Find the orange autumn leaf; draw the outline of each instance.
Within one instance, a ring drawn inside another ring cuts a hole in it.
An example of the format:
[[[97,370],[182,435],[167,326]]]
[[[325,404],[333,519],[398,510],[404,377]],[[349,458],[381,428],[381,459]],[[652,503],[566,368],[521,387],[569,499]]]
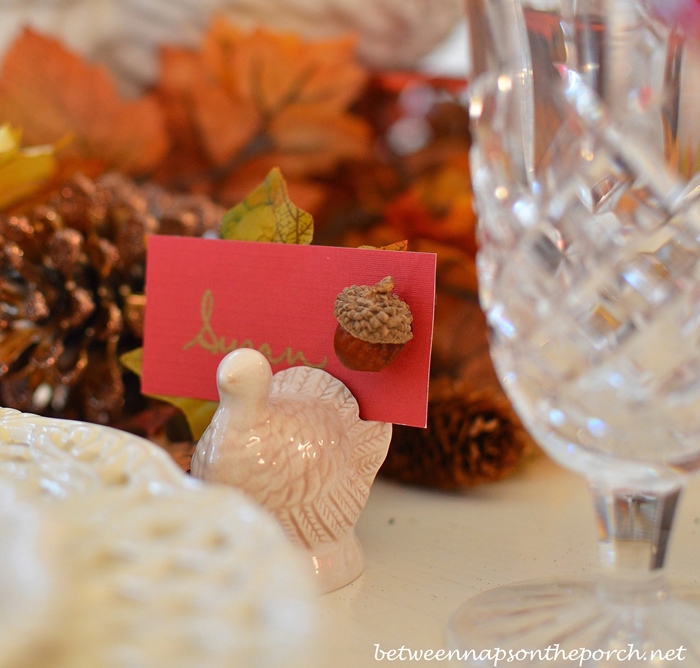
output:
[[[368,244],[363,244],[357,247],[359,248],[368,249],[382,250],[399,251],[404,251],[408,250],[408,240],[399,240],[401,241],[394,242],[380,246],[376,246]]]
[[[385,218],[388,224],[410,238],[420,238],[433,240],[445,244],[453,245],[472,255],[476,253],[475,230],[476,219],[473,208],[473,198],[467,156],[450,159],[438,169],[417,179],[409,189],[389,204],[385,212]]]
[[[212,82],[199,80],[192,83],[190,90],[195,125],[199,129],[205,151],[212,162],[217,165],[227,164],[261,130],[261,122],[253,107],[245,101],[232,97],[223,87]]]
[[[342,159],[363,159],[368,149],[369,133],[365,122],[349,114],[331,115],[317,109],[295,106],[289,108],[270,123],[269,131],[275,142],[279,156],[278,165],[287,173],[294,175],[309,173],[320,173],[332,169]]]
[[[381,250],[404,251],[408,250],[408,240],[402,240],[380,247]]]
[[[130,174],[140,174],[153,168],[164,156],[168,143],[161,111],[156,101],[148,97],[133,101],[120,98],[113,80],[104,68],[91,65],[64,47],[60,42],[26,28],[8,49],[0,71],[0,119],[23,127],[25,140],[31,144],[45,144],[68,138],[72,138],[60,155],[60,159],[75,166],[90,165],[92,170],[114,168]]]
[[[202,52],[203,64],[230,93],[253,105],[262,116],[273,117],[294,106],[324,111],[331,114],[342,113],[355,98],[367,79],[365,71],[355,61],[355,39],[349,36],[314,42],[304,41],[296,33],[277,33],[261,29],[246,34],[223,20],[216,20],[207,35]]]
[[[331,169],[341,160],[366,156],[369,152],[371,131],[368,123],[348,110],[366,82],[366,72],[354,60],[354,39],[346,37],[322,42],[305,42],[296,34],[279,34],[261,29],[247,34],[222,20],[216,20],[206,36],[200,51],[189,51],[174,46],[162,50],[159,94],[165,106],[174,106],[177,111],[168,115],[171,135],[189,137],[189,143],[174,144],[173,164],[183,163],[181,151],[188,149],[195,158],[207,157],[218,181],[223,181],[250,159],[268,155],[267,170],[276,164],[292,179]]]
[[[191,105],[188,97],[185,93],[199,76],[199,66],[196,55],[184,49],[165,45],[161,47],[160,55],[161,65],[161,73],[158,96],[170,137],[170,149],[167,161],[159,167],[161,173],[164,169],[169,174],[183,174],[202,171],[208,166],[208,160],[203,151],[197,130],[191,121]]]
[[[274,159],[276,154],[269,154],[255,157],[248,160],[232,174],[221,182],[217,190],[217,196],[218,200],[228,206],[232,206],[241,201],[262,181],[270,170],[270,164],[277,165]],[[301,208],[316,216],[320,211],[327,197],[327,192],[321,184],[315,182],[311,179],[299,178],[286,179],[291,199]]]

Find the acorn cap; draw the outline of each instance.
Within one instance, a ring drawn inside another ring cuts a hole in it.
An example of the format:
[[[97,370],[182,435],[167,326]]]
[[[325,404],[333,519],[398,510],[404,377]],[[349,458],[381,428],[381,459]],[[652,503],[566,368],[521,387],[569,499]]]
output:
[[[413,316],[407,304],[393,293],[394,279],[389,275],[373,286],[362,286],[354,285],[343,290],[335,300],[334,314],[341,327],[354,337],[372,343],[406,344],[413,336],[412,331]]]

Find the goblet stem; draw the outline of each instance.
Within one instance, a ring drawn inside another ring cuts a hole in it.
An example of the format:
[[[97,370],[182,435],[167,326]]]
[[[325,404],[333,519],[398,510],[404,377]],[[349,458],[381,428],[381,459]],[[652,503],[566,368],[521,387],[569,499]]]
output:
[[[664,494],[610,489],[591,485],[599,531],[599,559],[604,573],[644,578],[663,567],[669,537],[680,493],[680,488]]]
[[[676,508],[681,494],[681,487],[665,492],[641,492],[637,490],[614,489],[604,484],[590,483],[598,527],[598,548],[601,571],[601,586],[606,590],[606,594],[618,599],[626,599],[631,595],[637,597],[647,595],[655,598],[663,587],[661,575]]]

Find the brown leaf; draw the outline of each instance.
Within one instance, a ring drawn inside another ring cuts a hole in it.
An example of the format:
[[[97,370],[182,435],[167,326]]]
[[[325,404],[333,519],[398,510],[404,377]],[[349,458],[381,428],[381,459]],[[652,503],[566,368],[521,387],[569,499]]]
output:
[[[0,118],[23,127],[25,141],[30,144],[48,144],[70,136],[72,140],[58,157],[74,162],[98,160],[104,169],[113,168],[132,174],[142,173],[154,167],[168,149],[161,110],[153,99],[147,98],[131,101],[121,99],[111,78],[105,69],[90,65],[55,40],[26,28],[8,50],[0,72]]]

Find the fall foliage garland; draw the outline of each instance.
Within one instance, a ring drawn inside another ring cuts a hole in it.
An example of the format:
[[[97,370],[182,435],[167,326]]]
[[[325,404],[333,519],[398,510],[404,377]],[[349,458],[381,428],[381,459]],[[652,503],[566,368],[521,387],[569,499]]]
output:
[[[474,223],[468,161],[469,136],[466,112],[458,97],[465,82],[434,80],[413,73],[371,72],[357,63],[353,36],[307,43],[297,35],[261,30],[249,34],[222,20],[214,20],[198,49],[162,45],[158,83],[136,99],[122,99],[108,71],[85,61],[56,40],[26,28],[9,49],[0,68],[0,138],[0,248],[6,261],[0,273],[0,292],[15,281],[9,261],[18,245],[11,234],[22,236],[22,222],[46,215],[45,202],[56,204],[60,222],[46,228],[57,243],[71,236],[76,260],[75,270],[65,267],[64,297],[44,322],[35,322],[29,329],[42,332],[43,347],[19,342],[11,364],[0,367],[0,384],[9,398],[12,374],[26,384],[27,401],[32,397],[31,377],[41,379],[44,348],[50,353],[52,338],[64,350],[75,340],[84,342],[77,355],[95,355],[93,325],[88,317],[66,332],[43,326],[79,309],[77,288],[106,313],[128,326],[127,297],[132,298],[133,276],[142,275],[142,255],[125,265],[128,248],[118,250],[120,285],[91,280],[105,265],[90,248],[118,248],[111,221],[129,211],[142,235],[150,229],[166,233],[195,233],[189,200],[177,200],[175,190],[206,197],[215,211],[217,205],[255,207],[255,187],[280,169],[295,205],[313,214],[317,243],[384,246],[407,237],[412,249],[438,252],[438,293],[472,303],[476,289]],[[72,416],[125,424],[132,418],[119,415],[122,399],[113,389],[119,385],[115,363],[119,339],[105,330],[98,356],[108,366],[115,385],[100,388],[103,403],[93,410],[83,392],[84,410]],[[92,216],[106,190],[99,180],[110,170],[134,181],[122,183],[105,219]],[[471,349],[469,342],[441,357],[440,373],[456,374]],[[156,187],[166,200],[180,202],[167,216],[161,205],[144,194]],[[6,347],[14,335],[0,313],[0,343]],[[53,281],[51,266],[38,269],[46,286]],[[222,226],[238,225],[235,207]],[[171,412],[153,411],[151,420],[172,416]],[[74,213],[88,222],[66,223]],[[32,274],[32,265],[26,257],[21,267]],[[42,291],[38,283],[26,295]],[[133,348],[140,341],[130,333]]]

